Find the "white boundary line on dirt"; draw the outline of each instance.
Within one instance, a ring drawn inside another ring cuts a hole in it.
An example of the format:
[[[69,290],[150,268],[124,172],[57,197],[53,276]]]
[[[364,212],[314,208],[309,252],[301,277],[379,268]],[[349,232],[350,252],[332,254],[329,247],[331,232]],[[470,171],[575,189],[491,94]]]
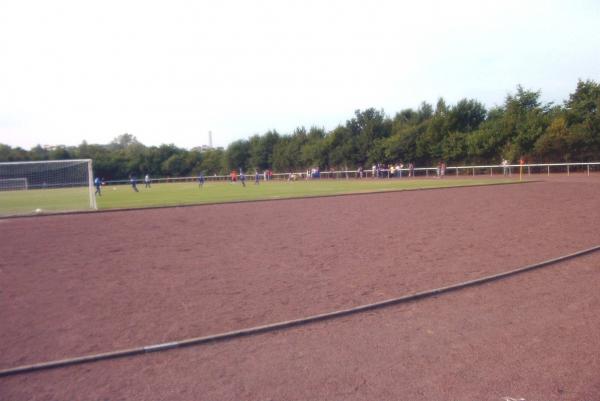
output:
[[[403,303],[415,301],[421,299],[486,283],[554,264],[595,252],[600,250],[600,244],[596,246],[534,264],[522,267],[505,272],[434,289],[347,309],[285,321],[212,335],[185,339],[171,342],[155,344],[110,352],[39,363],[0,370],[0,377],[15,375],[92,362],[167,350],[181,347],[205,344],[213,342],[230,340],[240,337],[287,329],[293,327],[328,320]]]

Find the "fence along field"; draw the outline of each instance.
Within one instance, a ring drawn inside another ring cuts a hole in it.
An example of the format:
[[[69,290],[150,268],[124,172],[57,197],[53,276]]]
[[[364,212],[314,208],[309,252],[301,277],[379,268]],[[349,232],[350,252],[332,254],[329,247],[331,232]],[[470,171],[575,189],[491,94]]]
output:
[[[137,181],[140,192],[134,192],[127,181],[107,181],[103,187],[101,196],[94,196],[91,160],[68,160],[64,161],[13,163],[0,163],[0,216],[21,215],[84,210],[155,207],[302,197],[457,186],[496,184],[518,181],[520,165],[510,165],[507,172],[500,166],[462,166],[448,167],[446,175],[454,179],[448,180],[436,180],[436,168],[415,168],[415,177],[407,177],[406,168],[401,178],[388,178],[386,169],[382,171],[382,179],[373,179],[372,170],[365,170],[361,180],[357,171],[321,172],[321,179],[306,179],[306,173],[293,173],[294,180],[289,180],[289,174],[274,174],[274,180],[265,183],[261,174],[258,186],[254,184],[254,175],[248,175],[245,188],[240,183],[230,184],[227,176],[208,176],[204,185],[200,187],[195,177],[167,178],[153,179],[151,188],[146,188],[142,180]],[[525,179],[539,174],[562,173],[583,173],[588,175],[600,170],[600,163],[531,164],[524,166],[522,172]]]

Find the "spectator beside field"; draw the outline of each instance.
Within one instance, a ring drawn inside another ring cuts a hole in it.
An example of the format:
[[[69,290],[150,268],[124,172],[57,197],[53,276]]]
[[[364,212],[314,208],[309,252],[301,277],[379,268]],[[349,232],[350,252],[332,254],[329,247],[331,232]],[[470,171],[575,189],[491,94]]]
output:
[[[230,174],[230,179],[232,184],[237,182],[237,172],[234,170],[232,170]]]
[[[200,172],[197,177],[198,183],[199,188],[202,188],[204,184],[205,180],[204,176],[202,172]]]
[[[130,175],[130,183],[132,187],[132,188],[135,192],[139,192],[138,188],[137,187],[137,179],[134,175]]]
[[[408,166],[408,176],[410,177],[414,177],[414,163],[412,162],[410,162]]]
[[[151,180],[149,174],[146,174],[144,180],[145,184],[145,188],[150,188],[151,186]]]
[[[505,176],[509,174],[508,165],[508,160],[504,159],[503,159],[501,163],[501,165],[503,169],[503,175],[505,175]]]
[[[95,194],[101,196],[101,190],[102,180],[98,177],[96,177],[94,181],[94,185],[96,188]]]

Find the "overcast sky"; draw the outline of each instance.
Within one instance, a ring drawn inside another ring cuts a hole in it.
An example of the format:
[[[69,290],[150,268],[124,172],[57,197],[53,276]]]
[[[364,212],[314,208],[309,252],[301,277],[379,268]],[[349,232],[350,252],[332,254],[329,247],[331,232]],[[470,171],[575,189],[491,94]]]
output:
[[[329,130],[352,117],[354,110],[374,107],[392,115],[406,107],[417,108],[422,100],[434,104],[441,95],[451,104],[463,98],[475,98],[488,106],[500,105],[519,83],[526,89],[541,90],[543,101],[563,102],[574,91],[578,78],[600,81],[600,1],[497,1],[357,1],[217,0],[213,1],[43,0],[0,0],[0,143],[27,148],[40,144],[107,143],[122,133],[131,133],[147,146],[169,143],[188,148],[208,143],[208,132],[212,130],[214,146],[227,146],[230,142],[274,129],[286,135],[299,126],[320,126]]]

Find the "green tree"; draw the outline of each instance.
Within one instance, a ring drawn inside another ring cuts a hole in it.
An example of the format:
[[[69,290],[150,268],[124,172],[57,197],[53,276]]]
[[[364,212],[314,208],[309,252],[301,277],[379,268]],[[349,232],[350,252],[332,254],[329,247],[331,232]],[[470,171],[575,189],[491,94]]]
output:
[[[273,152],[273,169],[280,171],[299,170],[304,168],[301,158],[301,150],[308,139],[307,132],[304,127],[298,127],[291,136],[283,136],[275,146]]]
[[[225,163],[225,152],[221,149],[212,149],[204,152],[202,161],[199,167],[199,171],[196,171],[196,173],[202,172],[207,175],[216,175],[225,174],[226,170],[222,167]]]
[[[383,156],[382,139],[390,137],[392,129],[392,121],[387,118],[383,110],[378,110],[370,108],[363,111],[356,110],[354,118],[347,121],[346,127],[349,132],[352,139],[352,146],[355,150],[355,154],[348,154],[349,148],[344,151],[344,162],[342,166],[351,165],[349,166],[365,165],[365,163],[374,163],[381,162]]]
[[[442,143],[443,139],[448,133],[448,108],[443,98],[440,98],[437,103],[435,111],[431,118],[424,133],[417,138],[416,145],[416,159],[421,163],[431,163],[441,159],[443,155],[442,148]]]
[[[339,168],[346,165],[354,166],[363,165],[366,158],[367,157],[358,155],[358,148],[356,144],[356,138],[348,128],[343,126],[337,126],[327,137],[325,144],[328,155],[328,167],[332,167]]]
[[[509,159],[516,160],[525,155],[532,156],[534,144],[544,132],[549,123],[547,116],[550,109],[550,105],[542,105],[539,100],[541,92],[524,90],[519,84],[516,94],[507,96],[505,103],[503,121],[503,130],[505,134],[509,139],[504,148],[503,152]]]
[[[118,136],[118,137],[114,138],[108,146],[109,148],[114,149],[123,149],[127,148],[127,147],[135,144],[139,144],[135,136],[131,135],[133,134],[124,133],[124,134]]]
[[[48,151],[40,145],[39,144],[29,150],[29,159],[35,161],[40,161],[47,160],[51,157]]]
[[[503,151],[510,138],[509,134],[504,131],[505,108],[501,107],[495,107],[488,111],[486,120],[480,125],[478,129],[470,133],[465,139],[467,151],[466,161],[472,163],[480,164],[491,163],[500,163],[502,158],[512,159]]]
[[[551,161],[570,161],[572,154],[571,156],[572,141],[575,139],[567,126],[566,118],[562,116],[554,119],[546,131],[536,142],[534,146],[534,151],[536,156],[539,160],[548,162]]]
[[[325,141],[326,133],[323,128],[312,127],[309,131],[307,135],[306,141],[301,148],[300,162],[303,168],[319,167],[323,168],[327,166],[327,154]]]
[[[70,159],[72,158],[70,153],[66,147],[64,146],[55,146],[49,153],[49,159],[54,160],[63,160]]]
[[[467,155],[467,142],[466,140],[468,133],[458,132],[455,131],[450,133],[443,138],[441,149],[442,147],[442,159],[447,162],[458,163],[463,162]]]
[[[249,150],[250,157],[248,166],[262,170],[266,169],[272,166],[273,162],[273,150],[280,139],[280,135],[275,131],[269,131],[262,136],[256,135],[250,138],[249,142],[250,152]]]
[[[573,137],[570,139],[572,156],[582,160],[592,160],[600,157],[600,85],[592,80],[584,81],[579,80],[574,93],[569,96],[569,100],[565,103],[567,124]]]
[[[403,161],[408,162],[417,160],[417,142],[421,136],[425,134],[431,118],[433,115],[433,109],[430,104],[423,102],[417,111],[410,109],[405,109],[396,114],[392,122],[392,135],[384,142],[384,150],[386,159],[393,161]]]
[[[246,140],[237,140],[229,145],[226,152],[226,161],[228,170],[237,170],[242,169],[245,171],[249,168],[248,164],[250,157],[250,143]]]
[[[172,155],[166,160],[162,162],[161,167],[161,171],[163,175],[170,177],[177,177],[184,176],[187,171],[189,171],[189,166],[187,162],[186,155],[183,151]]]
[[[273,168],[280,171],[303,169],[310,167],[337,168],[364,166],[379,162],[413,161],[420,165],[435,163],[441,159],[455,163],[497,163],[504,157],[515,163],[521,155],[527,156],[529,160],[554,161],[596,160],[600,158],[600,87],[597,82],[579,80],[575,90],[561,107],[540,103],[540,91],[525,90],[518,85],[515,93],[507,96],[504,103],[487,111],[481,103],[473,99],[462,99],[454,105],[447,105],[442,97],[434,107],[423,101],[416,110],[408,108],[396,113],[391,120],[383,111],[372,108],[357,110],[347,122],[327,132],[322,128],[298,128],[292,134],[283,136],[274,131],[233,142],[226,151],[219,149],[203,152],[181,149],[172,144],[146,147],[131,134],[123,133],[106,145],[83,142],[77,147],[58,147],[49,151],[38,145],[29,150],[0,144],[0,161],[20,161],[54,159],[89,158],[94,159],[94,173],[106,179],[125,179],[130,174],[142,175],[148,173],[154,176],[167,175],[222,174],[231,169]]]
[[[471,132],[479,128],[480,124],[485,121],[487,113],[486,108],[478,101],[471,99],[461,99],[456,105],[452,106],[448,112],[447,119],[447,128],[449,132],[455,132],[466,133]]]

